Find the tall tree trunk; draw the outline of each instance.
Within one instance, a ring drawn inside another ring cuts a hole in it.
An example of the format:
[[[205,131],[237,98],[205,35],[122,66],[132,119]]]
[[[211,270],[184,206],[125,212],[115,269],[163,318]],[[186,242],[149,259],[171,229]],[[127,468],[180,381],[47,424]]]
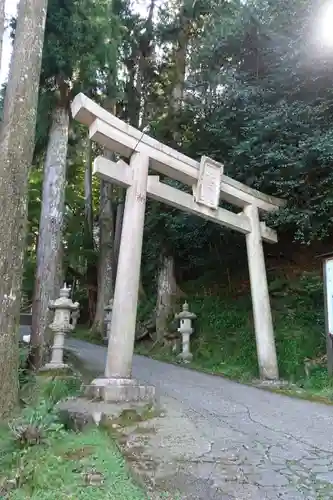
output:
[[[188,26],[186,20],[184,20],[184,25],[180,31],[179,36],[178,42],[178,46],[175,52],[175,79],[172,94],[171,104],[174,111],[178,112],[182,105],[183,100],[184,88],[186,65],[186,56],[187,52],[188,40],[187,32]]]
[[[113,260],[114,274],[113,272],[114,284],[115,284],[116,275],[118,263],[120,246],[122,227],[123,223],[124,207],[124,201],[125,191],[123,188],[119,196],[123,197],[118,201],[116,212],[115,230],[114,239],[114,255]]]
[[[173,124],[173,145],[176,146],[180,139],[180,131],[177,125],[178,121],[177,116],[181,108],[183,102],[187,52],[189,35],[190,20],[186,17],[185,1],[182,2],[179,14],[179,27],[178,36],[174,52],[174,64],[173,89],[170,97],[169,108],[169,114],[170,120]],[[164,254],[159,271],[156,310],[156,331],[158,340],[162,340],[163,336],[167,330],[168,320],[173,313],[174,300],[177,289],[175,274],[175,270],[174,257],[171,252],[164,249]]]
[[[161,260],[162,260],[158,276],[158,286],[156,310],[156,341],[162,342],[168,328],[168,323],[173,313],[177,288],[174,269],[174,260],[172,256],[168,255],[164,255]]]
[[[185,0],[184,0],[180,8],[179,17],[179,28],[177,41],[174,53],[174,73],[172,78],[173,87],[170,99],[170,109],[169,111],[170,117],[174,124],[173,133],[173,140],[175,145],[181,140],[178,122],[178,115],[183,103],[184,95],[184,90],[186,67],[186,61],[189,38],[189,30],[191,23],[190,19],[187,19],[185,5]]]
[[[54,297],[58,299],[61,287],[64,285],[65,280],[64,259],[64,247],[62,243],[61,242],[58,254],[57,263],[56,273],[55,278],[55,284],[54,291],[55,289]]]
[[[113,276],[114,238],[114,221],[112,201],[114,188],[111,184],[101,180],[100,189],[100,204],[99,223],[100,231],[99,235],[100,241],[97,282],[98,280],[96,312],[92,329],[97,332],[102,336],[104,331],[104,309],[113,296]],[[105,108],[111,113],[116,114],[117,92],[117,58],[120,47],[116,38],[112,53],[109,50],[109,75],[107,85]],[[116,2],[112,0],[108,3],[110,19],[115,15]],[[106,149],[103,154],[107,158],[114,161],[114,154]]]
[[[16,34],[4,107],[4,116],[0,139],[0,193],[1,207],[0,230],[0,300],[1,304],[0,325],[0,420],[10,415],[18,400],[18,335],[23,262],[26,233],[28,181],[28,170],[31,164],[33,155],[39,83],[47,4],[47,0],[20,0]]]
[[[86,273],[86,281],[88,293],[88,302],[89,322],[91,326],[95,318],[97,299],[97,268],[95,252],[94,253],[95,247],[93,231],[93,216],[92,193],[92,145],[89,139],[86,148],[86,160],[84,182],[85,210],[84,242],[85,250],[87,250]]]
[[[45,333],[50,317],[48,306],[50,301],[55,299],[59,292],[56,288],[58,271],[60,263],[64,212],[66,175],[69,123],[69,115],[67,107],[59,105],[54,109],[50,131],[44,170],[42,204],[40,220],[34,297],[32,309],[31,355],[30,360],[32,366],[36,369],[40,369],[43,359],[43,349],[45,338]]]
[[[149,60],[151,56],[153,48],[152,42],[153,38],[153,18],[156,0],[151,0],[145,25],[145,29],[139,42],[139,48],[133,45],[131,57],[127,60],[127,66],[129,74],[128,88],[129,92],[129,103],[126,118],[132,126],[138,128],[140,124],[146,126],[148,117],[147,98],[143,91],[149,84]],[[115,281],[118,262],[124,210],[125,189],[121,188],[119,191],[119,197],[117,205],[114,244],[114,283]],[[141,297],[145,295],[141,279],[140,278],[139,294]]]
[[[0,73],[1,71],[1,62],[2,50],[3,40],[5,25],[5,0],[0,0]]]
[[[87,151],[87,155],[85,168],[84,183],[85,209],[85,237],[87,241],[89,240],[93,249],[93,217],[92,194],[92,145],[90,140],[88,138]]]
[[[114,252],[113,237],[114,232],[113,215],[112,203],[113,185],[101,180],[100,205],[100,254],[98,270],[98,293],[95,318],[92,329],[102,335],[104,322],[104,308],[109,302],[113,295],[113,256]],[[106,151],[105,155],[111,158],[113,155]]]
[[[148,11],[148,15],[145,24],[145,28],[140,40],[140,44],[139,46],[140,52],[138,66],[137,88],[137,92],[140,102],[140,111],[138,123],[143,130],[149,123],[149,99],[151,95],[151,62],[154,46],[153,39],[154,41],[154,27],[153,18],[156,5],[156,0],[150,0],[150,5]]]
[[[125,190],[122,189],[122,199],[118,202],[116,212],[116,216],[114,236],[114,241],[113,264],[113,288],[114,290],[116,278],[118,263],[120,246],[122,229],[124,212],[124,206],[125,206],[124,202]],[[140,277],[139,292],[139,299],[146,296],[142,282]]]

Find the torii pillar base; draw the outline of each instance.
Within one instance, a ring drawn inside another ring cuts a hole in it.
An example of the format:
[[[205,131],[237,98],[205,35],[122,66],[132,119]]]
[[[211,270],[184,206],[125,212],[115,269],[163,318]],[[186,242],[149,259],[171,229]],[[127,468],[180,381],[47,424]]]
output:
[[[92,381],[92,383],[87,387],[86,394],[90,399],[97,400],[101,400],[107,403],[141,402],[145,402],[148,404],[154,404],[156,399],[155,386],[148,386],[140,384],[137,380],[124,378],[99,378]]]

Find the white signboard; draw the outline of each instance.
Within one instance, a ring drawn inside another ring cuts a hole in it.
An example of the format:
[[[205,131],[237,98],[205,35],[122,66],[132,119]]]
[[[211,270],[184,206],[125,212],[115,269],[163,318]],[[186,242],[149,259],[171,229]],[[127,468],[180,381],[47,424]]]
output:
[[[205,156],[201,158],[200,166],[199,177],[194,197],[196,202],[215,210],[219,207],[220,192],[223,170],[223,165]]]
[[[333,258],[325,260],[325,292],[326,300],[327,318],[327,322],[328,334],[333,335]]]

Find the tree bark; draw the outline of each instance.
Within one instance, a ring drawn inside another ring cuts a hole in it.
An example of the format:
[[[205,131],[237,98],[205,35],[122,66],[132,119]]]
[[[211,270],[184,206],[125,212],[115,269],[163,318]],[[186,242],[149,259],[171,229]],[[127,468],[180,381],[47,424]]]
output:
[[[181,8],[179,16],[180,24],[180,29],[178,35],[177,45],[174,54],[175,73],[174,74],[173,88],[170,103],[174,112],[178,112],[182,105],[183,100],[186,66],[186,60],[188,44],[189,34],[188,34],[190,22],[185,13],[185,1]]]
[[[97,269],[95,251],[95,245],[93,231],[93,216],[92,193],[92,144],[88,137],[84,182],[85,210],[84,243],[85,249],[87,251],[86,268],[86,281],[88,293],[88,301],[89,323],[91,326],[95,319],[97,299]]]
[[[109,302],[113,295],[113,252],[114,254],[113,235],[114,230],[112,205],[113,185],[101,180],[100,203],[100,254],[98,270],[98,292],[95,317],[92,329],[102,335],[104,322],[104,308]],[[111,156],[110,152],[106,152],[107,157]]]
[[[116,278],[118,265],[120,246],[121,237],[123,221],[124,213],[124,206],[125,208],[124,198],[118,202],[117,206],[114,236],[114,241],[113,264],[113,288],[114,290]],[[140,276],[139,291],[139,300],[146,297],[141,277]],[[122,196],[125,196],[126,191],[123,190]]]
[[[62,243],[61,242],[59,249],[58,255],[56,272],[55,279],[55,284],[54,291],[55,289],[54,297],[57,298],[59,297],[61,287],[64,285],[65,278],[64,259],[63,261],[64,255],[64,248]]]
[[[140,105],[140,109],[137,118],[137,124],[132,124],[135,126],[141,126],[142,129],[148,125],[149,121],[149,107],[148,102],[151,91],[151,80],[149,71],[154,47],[153,41],[154,35],[154,29],[153,18],[156,5],[156,0],[151,0],[145,25],[144,31],[139,42],[138,72],[137,77],[136,91]]]
[[[120,246],[122,227],[123,223],[124,209],[124,198],[126,191],[122,188],[121,194],[122,198],[118,201],[116,213],[115,229],[114,240],[114,252],[113,263],[114,271],[113,276],[114,286],[115,282],[118,264]]]
[[[184,96],[184,87],[186,67],[186,62],[189,34],[189,28],[190,22],[186,15],[185,2],[182,2],[179,13],[179,27],[178,36],[173,56],[174,62],[173,88],[170,96],[169,107],[169,112],[170,122],[172,122],[174,127],[173,132],[173,143],[176,147],[180,140],[180,131],[177,125],[178,122],[177,115],[181,108]],[[156,326],[157,340],[161,341],[167,329],[168,320],[173,312],[173,305],[177,287],[175,275],[175,267],[173,254],[168,252],[164,254],[159,272],[156,311]]]
[[[173,312],[174,303],[177,289],[174,268],[174,260],[172,256],[162,256],[162,262],[159,270],[158,279],[158,286],[156,310],[156,340],[160,342],[162,341],[167,331],[167,326]]]
[[[36,369],[40,369],[43,359],[43,348],[45,340],[45,332],[51,316],[48,307],[50,300],[57,298],[59,291],[57,287],[57,277],[60,265],[65,197],[65,192],[69,123],[69,115],[67,107],[59,105],[54,109],[44,169],[42,206],[40,219],[34,298],[32,309],[31,355],[30,360],[32,366]]]
[[[87,156],[85,168],[84,185],[85,207],[85,225],[86,237],[87,243],[91,243],[91,248],[93,248],[93,218],[92,195],[92,147],[91,142],[88,138],[87,151]]]
[[[2,51],[3,39],[5,27],[5,0],[0,0],[0,73],[1,71],[1,61]]]
[[[18,334],[20,310],[20,303],[27,216],[28,170],[31,164],[33,155],[39,83],[46,16],[47,0],[21,0],[19,6],[17,28],[4,106],[3,125],[1,129],[0,144],[0,193],[1,207],[0,230],[0,301],[1,305],[0,324],[0,420],[10,415],[18,400]]]

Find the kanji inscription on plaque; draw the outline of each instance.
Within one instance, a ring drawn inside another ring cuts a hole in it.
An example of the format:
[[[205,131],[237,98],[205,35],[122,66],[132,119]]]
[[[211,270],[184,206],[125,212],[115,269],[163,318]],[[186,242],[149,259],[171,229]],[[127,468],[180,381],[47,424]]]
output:
[[[195,201],[212,209],[217,209],[219,205],[220,191],[223,172],[223,165],[205,156],[201,158],[198,183],[195,192]]]

